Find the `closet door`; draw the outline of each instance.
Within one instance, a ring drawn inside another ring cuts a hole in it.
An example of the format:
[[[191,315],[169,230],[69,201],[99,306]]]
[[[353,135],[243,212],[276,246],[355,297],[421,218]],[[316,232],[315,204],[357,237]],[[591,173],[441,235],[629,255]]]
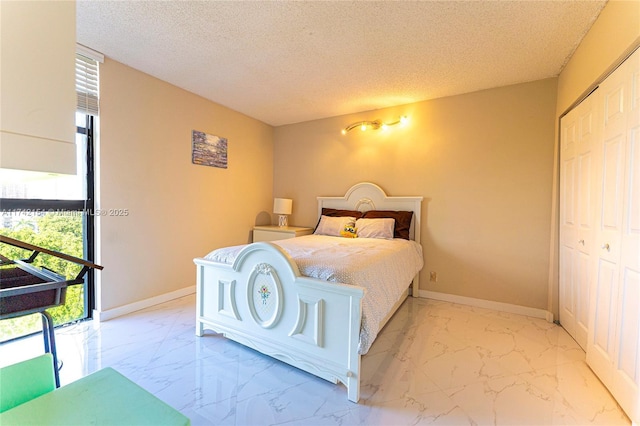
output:
[[[595,204],[594,189],[595,167],[594,150],[597,138],[594,95],[593,94],[562,118],[561,125],[561,163],[560,196],[561,201],[560,214],[560,289],[559,293],[560,313],[560,323],[582,347],[586,349],[589,320],[590,269],[594,240],[594,226]]]
[[[620,246],[619,276],[616,348],[616,357],[614,361],[613,383],[611,389],[613,395],[620,395],[619,403],[636,423],[640,423],[640,273],[640,50],[636,52],[626,63],[627,67],[625,71],[628,92],[625,154],[624,163],[624,188],[622,212],[622,224]]]
[[[587,350],[587,362],[609,389],[625,411],[636,422],[640,420],[640,350],[640,248],[640,107],[640,50],[633,55],[600,85],[600,105],[603,111],[602,122],[603,136],[602,155],[598,175],[600,181],[596,230],[596,252],[593,272],[594,276],[592,311]]]

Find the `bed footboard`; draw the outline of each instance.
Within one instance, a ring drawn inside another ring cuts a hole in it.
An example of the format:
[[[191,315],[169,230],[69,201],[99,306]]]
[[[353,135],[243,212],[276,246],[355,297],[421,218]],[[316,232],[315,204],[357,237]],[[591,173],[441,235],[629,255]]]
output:
[[[359,399],[360,359],[358,348],[361,319],[361,300],[365,290],[360,287],[328,282],[301,276],[297,266],[282,248],[270,243],[262,242],[249,245],[240,252],[231,266],[199,258],[194,260],[197,266],[197,302],[196,335],[202,336],[207,328],[230,339],[334,383],[341,382],[347,387],[348,399],[356,403]]]

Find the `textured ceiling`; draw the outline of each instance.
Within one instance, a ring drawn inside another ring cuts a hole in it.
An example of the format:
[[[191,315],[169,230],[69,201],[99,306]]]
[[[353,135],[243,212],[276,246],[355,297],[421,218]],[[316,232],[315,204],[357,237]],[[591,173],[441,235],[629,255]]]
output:
[[[276,1],[125,1],[77,0],[77,41],[113,59],[235,110],[274,126],[363,111],[557,76],[607,1],[381,1]]]

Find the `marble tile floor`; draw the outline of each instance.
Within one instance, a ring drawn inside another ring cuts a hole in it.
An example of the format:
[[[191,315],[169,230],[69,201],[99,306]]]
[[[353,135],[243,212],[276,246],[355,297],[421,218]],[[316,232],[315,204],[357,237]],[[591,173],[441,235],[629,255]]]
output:
[[[103,323],[88,321],[57,329],[58,355],[64,363],[61,373],[62,385],[104,367],[113,367],[190,418],[193,425],[397,425],[437,424],[460,425],[630,425],[629,421],[615,401],[585,363],[585,354],[563,329],[544,320],[426,299],[408,299],[383,330],[367,355],[362,358],[363,372],[360,404],[348,402],[344,386],[332,384],[211,333],[196,338],[194,314],[195,296],[188,296]],[[38,335],[0,345],[0,366],[42,353],[42,338]]]

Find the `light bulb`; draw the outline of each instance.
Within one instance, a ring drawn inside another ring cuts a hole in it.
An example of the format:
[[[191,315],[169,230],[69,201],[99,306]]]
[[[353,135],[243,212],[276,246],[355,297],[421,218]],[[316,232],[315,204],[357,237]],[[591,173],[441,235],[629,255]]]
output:
[[[362,131],[366,131],[367,127],[366,123],[363,122],[361,125],[361,129]]]

